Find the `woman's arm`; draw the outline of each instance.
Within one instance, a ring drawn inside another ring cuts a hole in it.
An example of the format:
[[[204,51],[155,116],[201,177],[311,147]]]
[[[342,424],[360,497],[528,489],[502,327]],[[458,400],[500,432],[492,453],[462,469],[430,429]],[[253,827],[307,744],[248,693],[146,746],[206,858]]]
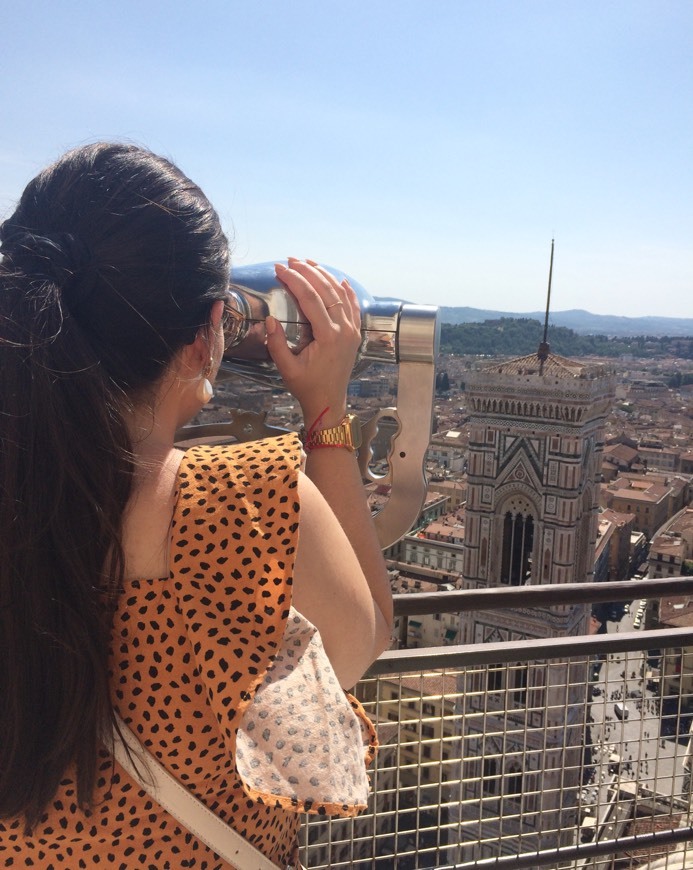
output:
[[[358,681],[368,667],[389,644],[391,629],[391,598],[387,574],[379,548],[369,567],[364,569],[357,552],[323,494],[307,476],[302,475],[299,482],[301,508],[298,546],[295,567],[293,603],[320,631],[327,654],[343,687],[350,688]]]
[[[384,560],[374,529],[355,454],[342,447],[329,447],[310,450],[306,465],[307,480],[300,482],[301,519],[294,591],[295,604],[321,631],[325,647],[343,686],[351,686],[389,643],[392,621],[392,598]],[[360,308],[355,295],[347,283],[339,284],[330,274],[311,263],[289,260],[289,269],[277,266],[277,273],[310,321],[315,339],[297,356],[288,349],[282,327],[271,318],[267,320],[268,347],[286,385],[300,402],[307,427],[320,418],[321,429],[340,423],[346,411],[346,391],[360,341]]]

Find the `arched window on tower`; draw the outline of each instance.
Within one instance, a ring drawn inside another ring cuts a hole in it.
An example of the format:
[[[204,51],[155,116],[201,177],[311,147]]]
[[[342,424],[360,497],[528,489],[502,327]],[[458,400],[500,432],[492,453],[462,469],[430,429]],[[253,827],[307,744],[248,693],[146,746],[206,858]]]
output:
[[[523,706],[526,704],[528,679],[528,664],[520,664],[512,668],[513,672],[513,681],[514,685],[513,700],[514,704],[518,706]]]
[[[513,513],[508,511],[504,517],[503,526],[502,555],[501,582],[505,584],[518,586],[524,585],[531,576],[533,539],[534,533],[534,520],[531,514]]]
[[[492,796],[498,794],[499,788],[498,763],[495,757],[485,757],[483,760],[482,786],[483,794]]]
[[[520,802],[523,790],[523,775],[521,767],[517,761],[513,761],[510,765],[505,775],[502,785],[502,791],[503,797]]]

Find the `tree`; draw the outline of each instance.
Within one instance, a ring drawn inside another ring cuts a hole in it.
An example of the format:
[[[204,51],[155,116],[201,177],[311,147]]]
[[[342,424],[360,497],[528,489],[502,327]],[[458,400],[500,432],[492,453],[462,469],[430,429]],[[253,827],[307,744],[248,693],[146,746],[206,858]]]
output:
[[[447,392],[450,388],[450,384],[447,372],[441,370],[436,376],[436,382],[435,387],[437,393],[443,392]]]

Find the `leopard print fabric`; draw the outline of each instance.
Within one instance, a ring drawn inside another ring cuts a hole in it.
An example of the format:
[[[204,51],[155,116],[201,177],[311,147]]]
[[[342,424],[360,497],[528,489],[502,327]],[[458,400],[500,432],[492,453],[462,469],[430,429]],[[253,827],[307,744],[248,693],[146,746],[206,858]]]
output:
[[[300,811],[353,814],[358,807],[305,804],[294,796],[263,795],[243,784],[235,763],[238,730],[282,643],[290,611],[292,575],[301,512],[296,490],[301,446],[293,435],[227,447],[197,446],[187,451],[180,465],[170,545],[170,575],[166,578],[127,581],[113,624],[111,662],[113,706],[146,747],[190,791],[281,868],[298,861],[297,836]],[[91,811],[85,813],[77,807],[74,771],[68,770],[53,801],[31,837],[24,837],[20,819],[0,824],[0,866],[74,869],[101,866],[123,870],[229,869],[229,865],[185,829],[132,780],[104,748],[99,757],[99,777]],[[351,699],[357,717],[368,723],[358,703]],[[371,730],[369,756],[376,745]]]

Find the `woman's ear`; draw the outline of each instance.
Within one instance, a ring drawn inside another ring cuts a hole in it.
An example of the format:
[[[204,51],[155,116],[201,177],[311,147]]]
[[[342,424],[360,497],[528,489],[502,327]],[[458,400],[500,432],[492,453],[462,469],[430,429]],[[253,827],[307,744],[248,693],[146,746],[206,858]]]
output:
[[[192,377],[197,377],[208,365],[217,363],[223,352],[223,338],[222,325],[224,309],[224,300],[216,300],[209,310],[209,317],[206,324],[199,327],[192,342],[181,347],[181,361]]]
[[[207,365],[214,356],[214,348],[221,331],[224,308],[224,300],[218,300],[211,306],[208,324],[199,328],[192,344],[188,346],[191,352],[190,357],[191,364],[201,370]]]
[[[223,300],[218,300],[213,303],[210,312],[210,324],[215,331],[218,331],[221,326],[223,318],[225,303]]]

